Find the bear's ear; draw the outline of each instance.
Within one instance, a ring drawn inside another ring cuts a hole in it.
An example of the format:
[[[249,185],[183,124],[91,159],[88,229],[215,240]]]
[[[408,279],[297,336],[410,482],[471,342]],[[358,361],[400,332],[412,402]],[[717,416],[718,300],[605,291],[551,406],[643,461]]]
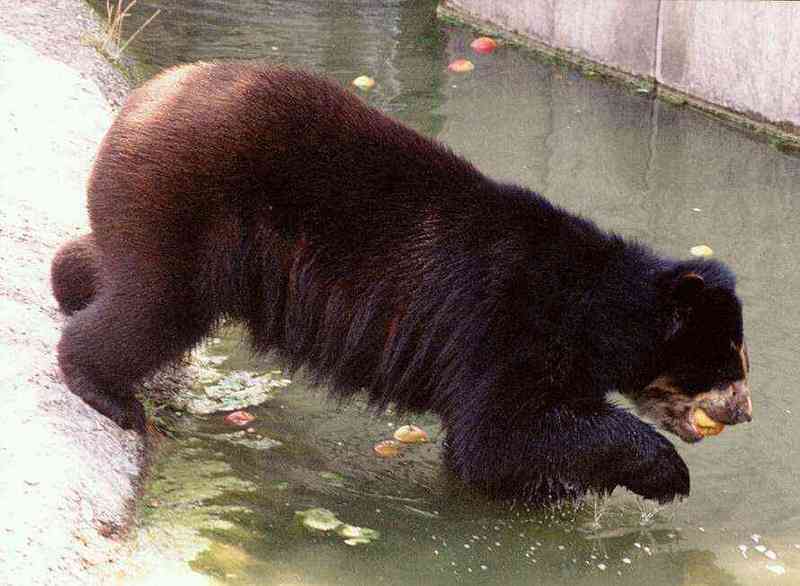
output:
[[[705,284],[703,277],[696,273],[692,272],[688,272],[679,276],[674,284],[673,293],[673,298],[680,308],[689,308],[693,306],[704,288]]]
[[[701,293],[705,287],[704,279],[699,274],[692,272],[688,272],[682,274],[673,280],[671,287],[671,302],[673,310],[669,325],[665,337],[668,340],[674,338],[688,323],[693,313],[693,309]]]

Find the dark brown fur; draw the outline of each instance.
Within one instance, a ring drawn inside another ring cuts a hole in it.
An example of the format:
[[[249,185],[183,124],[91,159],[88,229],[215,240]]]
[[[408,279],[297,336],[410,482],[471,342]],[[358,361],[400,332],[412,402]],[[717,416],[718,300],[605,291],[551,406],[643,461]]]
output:
[[[324,251],[311,251],[297,215],[313,207],[320,213],[336,207],[337,221],[326,223],[321,215],[310,221],[321,231],[337,231],[357,248],[370,223],[362,214],[387,214],[388,225],[374,227],[387,243],[393,231],[392,200],[376,201],[373,210],[353,209],[348,218],[347,184],[356,183],[380,193],[382,184],[414,174],[432,191],[475,187],[481,177],[470,165],[402,125],[363,107],[361,100],[325,80],[300,71],[261,68],[246,64],[199,64],[171,69],[132,93],[103,142],[89,183],[88,204],[93,234],[62,249],[53,270],[53,290],[68,313],[92,302],[69,323],[59,345],[60,364],[72,388],[89,402],[124,425],[142,426],[142,412],[131,396],[131,383],[142,380],[195,345],[223,315],[248,322],[256,348],[283,347],[289,355],[322,363],[321,339],[313,338],[317,328],[339,329],[343,314],[356,320],[366,289],[358,283],[380,282],[382,268],[342,256],[327,259]],[[402,265],[437,242],[414,242],[415,250],[387,250],[376,240],[363,239],[387,262]],[[332,297],[305,284],[310,275],[336,286]],[[405,282],[392,287],[396,299],[411,296],[419,282]],[[98,258],[89,263],[84,254],[93,240]],[[375,368],[373,359],[364,364],[339,365],[349,369]],[[99,264],[100,282],[83,278]],[[337,332],[334,343],[346,342],[345,332]],[[386,332],[391,317],[381,317]]]
[[[444,147],[372,109],[339,86],[307,73],[244,63],[192,65],[169,70],[133,93],[101,145],[87,193],[92,235],[61,250],[53,270],[54,290],[66,311],[76,311],[59,341],[59,363],[72,391],[123,426],[144,427],[144,415],[133,394],[139,382],[196,345],[223,316],[244,323],[257,350],[279,349],[295,366],[306,363],[340,395],[364,391],[375,406],[439,413],[447,430],[446,461],[467,482],[493,495],[544,501],[624,485],[642,495],[664,501],[689,492],[688,470],[670,443],[647,424],[604,399],[611,389],[637,392],[662,375],[692,396],[742,379],[741,357],[730,346],[743,344],[741,310],[730,271],[719,263],[671,260],[602,230],[522,187],[495,182]]]
[[[95,295],[99,287],[99,279],[97,261],[98,255],[92,234],[88,234],[69,242],[59,249],[51,265],[51,281],[54,295],[63,311],[69,315],[84,308]]]

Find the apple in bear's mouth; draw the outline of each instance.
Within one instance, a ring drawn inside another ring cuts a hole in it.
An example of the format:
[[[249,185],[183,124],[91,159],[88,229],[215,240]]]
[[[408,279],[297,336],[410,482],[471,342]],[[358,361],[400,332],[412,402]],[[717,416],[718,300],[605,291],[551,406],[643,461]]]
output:
[[[653,412],[649,414],[660,427],[675,434],[687,443],[696,443],[705,438],[718,435],[726,428],[726,423],[717,418],[729,420],[710,405],[701,406],[693,402],[684,403],[677,400],[671,405],[672,409],[662,409],[659,417],[653,417]]]
[[[702,407],[697,407],[692,412],[692,422],[697,433],[703,437],[719,435],[724,430],[725,426],[724,424],[711,418]]]
[[[690,443],[696,443],[708,437],[719,435],[725,429],[725,424],[715,419],[702,407],[690,404],[683,405],[681,409],[677,409],[670,413],[662,411],[661,417],[654,417],[652,413],[648,414],[662,429],[673,433],[685,442]]]

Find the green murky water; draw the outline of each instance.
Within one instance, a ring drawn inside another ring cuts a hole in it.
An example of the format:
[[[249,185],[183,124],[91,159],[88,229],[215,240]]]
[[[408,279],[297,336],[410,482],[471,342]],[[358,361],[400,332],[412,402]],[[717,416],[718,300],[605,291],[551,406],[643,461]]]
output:
[[[447,142],[488,174],[530,185],[562,205],[595,218],[601,226],[647,241],[663,252],[685,256],[692,245],[707,244],[739,273],[751,357],[755,420],[698,446],[677,446],[692,470],[692,498],[656,512],[621,492],[597,507],[536,511],[493,504],[465,491],[439,467],[437,442],[405,448],[397,459],[378,459],[371,447],[405,422],[390,415],[371,416],[357,403],[342,407],[307,389],[300,377],[253,411],[252,433],[223,425],[221,415],[177,417],[177,439],[167,444],[146,496],[140,538],[163,556],[188,560],[193,575],[232,584],[641,584],[800,584],[800,395],[797,391],[800,308],[800,229],[800,160],[706,117],[543,63],[516,49],[502,48],[489,57],[469,54],[470,32],[445,27],[434,19],[434,2],[140,0],[129,27],[159,6],[164,11],[137,39],[133,51],[153,71],[178,62],[225,57],[257,57],[309,67],[345,82],[366,73],[379,83],[366,97],[370,103]],[[379,531],[380,538],[366,545],[348,546],[336,532],[313,532],[295,520],[295,512],[320,507],[328,509],[342,522]],[[225,338],[208,351],[227,357],[220,368],[281,376],[279,363],[252,358]],[[457,56],[473,59],[477,68],[467,76],[448,73],[445,65]],[[423,418],[415,420],[437,439],[437,421]],[[251,440],[264,440],[257,448],[246,445]]]

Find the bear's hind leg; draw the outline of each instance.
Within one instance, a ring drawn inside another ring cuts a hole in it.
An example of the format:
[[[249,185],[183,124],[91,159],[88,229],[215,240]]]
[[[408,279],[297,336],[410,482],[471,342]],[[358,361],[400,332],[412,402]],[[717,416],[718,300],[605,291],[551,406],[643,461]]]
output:
[[[125,285],[105,287],[89,306],[76,314],[67,324],[58,345],[59,364],[71,391],[97,410],[125,428],[144,429],[145,419],[142,405],[134,396],[134,386],[166,364],[177,360],[201,340],[211,327],[214,316],[191,299],[185,284],[162,282],[167,279],[136,280],[128,278]]]
[[[51,285],[54,296],[58,302],[60,308],[65,314],[70,315],[86,307],[97,294],[100,287],[99,278],[99,252],[95,244],[94,234],[86,234],[65,244],[59,249],[52,262],[51,269]]]

